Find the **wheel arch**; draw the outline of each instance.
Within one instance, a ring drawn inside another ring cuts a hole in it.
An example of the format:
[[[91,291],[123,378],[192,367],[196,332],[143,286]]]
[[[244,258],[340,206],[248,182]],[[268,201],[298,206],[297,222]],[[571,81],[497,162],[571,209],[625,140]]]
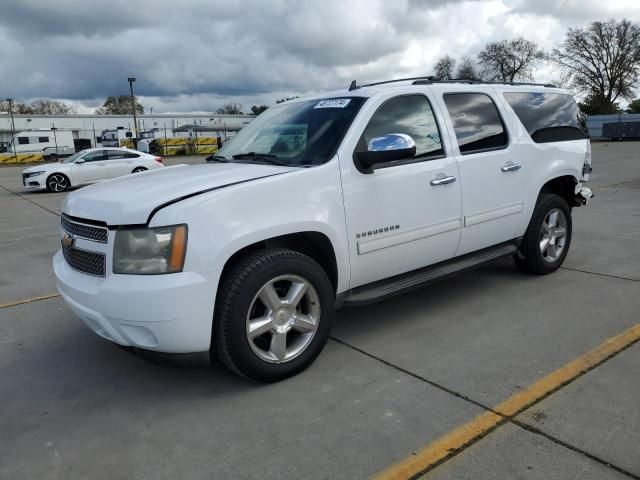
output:
[[[578,179],[572,175],[561,175],[550,179],[542,186],[539,192],[539,196],[546,193],[557,194],[565,199],[570,207],[579,206],[582,204],[576,200],[575,188],[578,183]]]
[[[265,239],[245,246],[234,253],[227,259],[224,265],[222,273],[223,279],[230,268],[247,255],[256,251],[277,248],[285,248],[303,253],[316,261],[326,273],[332,284],[335,293],[338,287],[338,268],[335,250],[330,239],[323,233],[316,231],[303,231],[301,232],[291,233]]]

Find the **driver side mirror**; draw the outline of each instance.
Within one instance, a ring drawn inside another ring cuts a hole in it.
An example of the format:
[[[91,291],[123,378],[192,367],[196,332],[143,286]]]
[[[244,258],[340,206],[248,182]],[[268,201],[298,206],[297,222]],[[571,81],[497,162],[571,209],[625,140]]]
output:
[[[85,163],[85,160],[82,158],[81,158],[77,160],[76,159],[75,164],[80,164]]]
[[[413,157],[416,153],[416,144],[414,139],[409,135],[401,133],[393,133],[374,138],[369,141],[365,152],[357,152],[356,155],[359,162],[365,173],[372,173],[373,169],[377,165]]]

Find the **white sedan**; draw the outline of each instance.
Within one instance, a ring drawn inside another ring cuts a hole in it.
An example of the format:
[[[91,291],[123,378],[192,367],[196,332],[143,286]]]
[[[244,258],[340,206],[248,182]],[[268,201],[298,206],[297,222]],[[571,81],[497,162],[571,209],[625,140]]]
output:
[[[93,148],[79,152],[58,162],[38,165],[23,170],[22,175],[23,185],[28,189],[62,192],[69,188],[93,183],[130,174],[163,167],[162,158],[160,157],[125,148]]]

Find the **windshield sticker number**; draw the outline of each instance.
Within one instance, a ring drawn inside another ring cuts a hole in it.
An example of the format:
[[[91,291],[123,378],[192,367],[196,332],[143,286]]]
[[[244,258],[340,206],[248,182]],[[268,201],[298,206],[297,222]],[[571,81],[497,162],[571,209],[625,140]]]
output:
[[[315,105],[313,109],[328,108],[344,108],[350,103],[350,99],[346,98],[338,98],[332,99],[322,100]]]

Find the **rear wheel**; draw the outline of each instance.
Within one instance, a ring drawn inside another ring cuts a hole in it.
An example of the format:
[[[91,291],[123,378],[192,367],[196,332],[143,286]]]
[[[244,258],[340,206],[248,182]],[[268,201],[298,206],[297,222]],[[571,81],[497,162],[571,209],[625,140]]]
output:
[[[513,259],[520,269],[528,273],[541,274],[548,274],[558,269],[562,264],[568,252],[572,236],[572,221],[570,208],[564,198],[555,194],[543,194],[539,199],[529,225],[519,249]]]
[[[46,186],[49,191],[56,192],[61,192],[65,191],[70,187],[70,183],[68,178],[64,174],[58,173],[54,173],[48,177],[46,182]]]
[[[309,366],[321,352],[328,338],[334,314],[334,294],[332,285],[323,269],[311,258],[298,252],[282,249],[273,249],[252,254],[235,265],[224,279],[220,288],[214,317],[213,344],[215,352],[220,360],[234,372],[256,381],[273,382],[295,375]]]
[[[147,170],[146,168],[142,167],[138,167],[136,168],[131,172],[134,173],[139,173]]]

